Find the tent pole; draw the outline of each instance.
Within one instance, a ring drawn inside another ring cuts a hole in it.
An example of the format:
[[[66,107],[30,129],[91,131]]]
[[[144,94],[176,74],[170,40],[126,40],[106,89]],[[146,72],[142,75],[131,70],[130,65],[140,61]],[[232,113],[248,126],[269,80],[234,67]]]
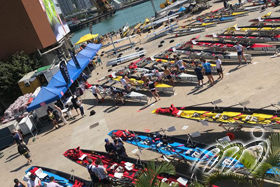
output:
[[[116,48],[113,41],[111,34],[110,37],[112,44],[114,48],[115,53],[116,52]]]

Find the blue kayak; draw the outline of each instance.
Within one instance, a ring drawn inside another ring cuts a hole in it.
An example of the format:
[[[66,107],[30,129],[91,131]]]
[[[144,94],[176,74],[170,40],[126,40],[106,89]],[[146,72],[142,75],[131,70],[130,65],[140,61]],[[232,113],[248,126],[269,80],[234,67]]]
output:
[[[27,174],[29,172],[33,173],[33,171],[37,171],[36,170],[41,168],[43,173],[47,175],[43,177],[45,178],[40,178],[43,187],[47,182],[48,184],[50,181],[50,177],[54,177],[56,183],[64,187],[72,187],[75,183],[78,184],[82,184],[83,187],[89,186],[90,182],[75,176],[71,176],[70,174],[55,170],[48,168],[37,166],[33,166],[31,167],[24,172]]]
[[[235,17],[221,17],[217,18],[213,18],[205,19],[203,20],[204,24],[206,22],[228,22],[236,20],[235,19]],[[201,22],[199,21],[198,21],[196,22]]]
[[[136,131],[120,130],[114,130],[108,133],[109,137],[113,135],[117,138],[121,138],[122,141],[136,146],[144,149],[160,153],[160,154],[186,160],[192,162],[197,162],[202,161],[208,163],[208,166],[212,166],[218,164],[227,169],[234,167],[236,169],[240,169],[244,168],[243,164],[237,160],[229,157],[225,157],[217,162],[214,160],[218,157],[213,153],[211,148],[216,148],[199,142],[192,141],[191,139],[187,140],[175,137],[170,136],[162,135],[158,132],[149,133]],[[267,175],[272,175],[276,172],[272,169],[267,171]]]

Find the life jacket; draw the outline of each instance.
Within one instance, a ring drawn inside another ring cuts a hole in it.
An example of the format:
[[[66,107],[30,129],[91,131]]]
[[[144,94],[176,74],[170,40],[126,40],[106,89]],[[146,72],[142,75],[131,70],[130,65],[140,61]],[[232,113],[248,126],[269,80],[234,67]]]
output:
[[[73,186],[71,187],[83,187],[84,185],[85,184],[77,180],[75,180],[75,182]]]
[[[83,154],[83,153],[80,149],[80,147],[78,147],[74,149],[69,150],[67,153],[65,153],[66,158],[67,157],[71,157],[76,160],[82,156]]]
[[[127,130],[119,130],[115,132],[112,133],[117,137],[119,137],[123,139],[124,140],[126,140],[130,138],[134,137],[136,136]]]

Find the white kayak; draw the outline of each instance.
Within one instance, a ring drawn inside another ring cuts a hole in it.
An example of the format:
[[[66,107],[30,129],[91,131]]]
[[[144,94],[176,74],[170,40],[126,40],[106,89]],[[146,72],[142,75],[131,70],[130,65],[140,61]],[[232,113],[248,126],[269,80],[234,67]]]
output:
[[[136,92],[133,91],[127,94],[124,94],[124,97],[126,100],[130,100],[144,102],[142,101],[148,102],[148,97],[146,95]]]
[[[189,28],[176,30],[171,33],[172,34],[174,34],[178,36],[191,35],[189,34],[199,33],[205,31],[205,28],[201,27],[197,27],[199,28]]]
[[[197,76],[189,74],[183,73],[178,74],[180,75],[176,75],[172,74],[172,76],[174,79],[175,80],[179,82],[189,82],[193,83],[194,82],[198,82]]]

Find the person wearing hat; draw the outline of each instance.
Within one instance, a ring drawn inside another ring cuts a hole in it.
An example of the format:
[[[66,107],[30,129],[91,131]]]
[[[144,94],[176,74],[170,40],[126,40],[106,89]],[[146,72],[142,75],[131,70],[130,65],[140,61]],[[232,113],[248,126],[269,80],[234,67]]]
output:
[[[32,174],[31,174],[29,178],[30,178],[27,183],[27,186],[30,187],[40,187],[41,185],[41,181],[36,175]]]
[[[106,138],[105,141],[106,142],[105,147],[106,152],[110,154],[111,155],[115,155],[116,150],[114,144],[110,142],[108,138]]]
[[[14,187],[26,187],[26,185],[24,184],[16,178],[15,180],[14,178],[14,183],[15,183]]]
[[[119,143],[123,144],[122,138],[120,137],[116,137],[115,134],[112,134],[111,137],[114,143],[114,140],[118,140]]]

